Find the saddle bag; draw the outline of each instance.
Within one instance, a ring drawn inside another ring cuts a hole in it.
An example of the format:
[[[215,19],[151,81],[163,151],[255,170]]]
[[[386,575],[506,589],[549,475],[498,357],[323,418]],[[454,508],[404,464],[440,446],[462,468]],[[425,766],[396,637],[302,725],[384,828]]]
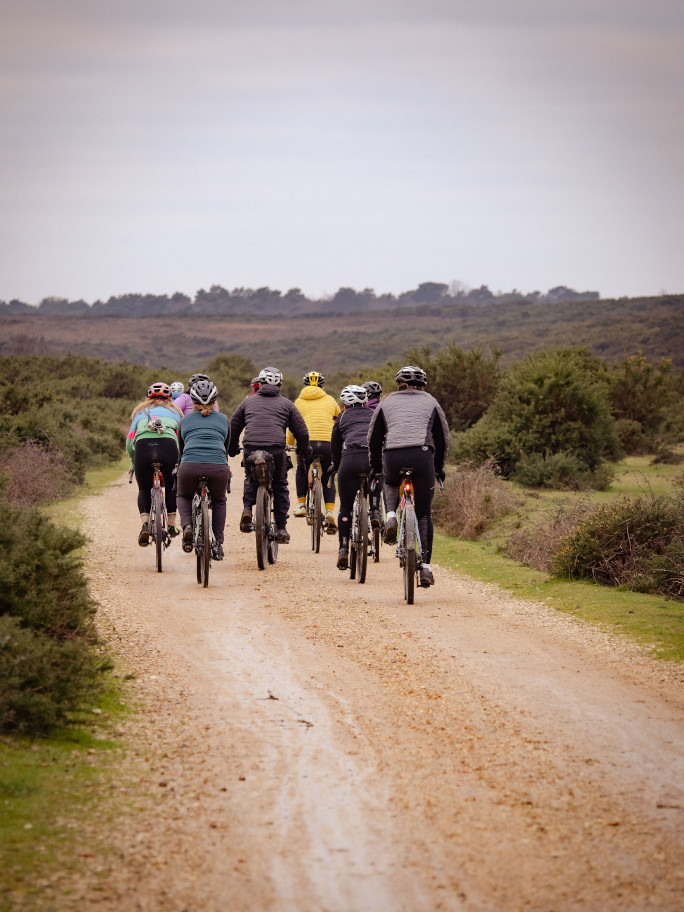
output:
[[[247,456],[246,463],[255,482],[260,485],[269,486],[273,478],[275,461],[273,454],[262,450],[256,450]]]

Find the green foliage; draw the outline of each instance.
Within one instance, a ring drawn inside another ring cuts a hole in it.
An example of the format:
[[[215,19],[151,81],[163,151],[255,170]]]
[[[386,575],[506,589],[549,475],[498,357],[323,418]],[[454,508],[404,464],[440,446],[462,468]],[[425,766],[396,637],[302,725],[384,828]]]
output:
[[[494,398],[501,376],[499,365],[501,353],[495,350],[488,359],[480,348],[463,349],[457,346],[455,341],[450,341],[436,352],[429,346],[413,349],[406,354],[406,362],[415,364],[423,368],[428,374],[428,388],[441,404],[453,433],[466,430],[482,417]]]
[[[569,466],[568,457],[575,459],[580,477],[595,472],[606,457],[618,455],[619,447],[610,410],[601,362],[582,349],[564,348],[533,354],[514,364],[502,377],[494,400],[482,419],[468,431],[455,437],[452,452],[456,459],[481,463],[490,458],[496,459],[506,477],[512,476],[524,458],[530,466],[530,457],[535,455],[547,460],[556,454],[563,454],[564,476]],[[548,480],[553,476],[548,469],[544,474]]]
[[[668,407],[681,408],[681,402],[673,383],[672,363],[671,359],[661,358],[657,364],[650,364],[640,352],[611,367],[609,374],[609,386],[612,411],[617,421],[616,427],[625,453],[636,454],[652,451],[657,437],[662,430]]]
[[[655,593],[684,601],[684,495],[672,496],[626,498],[598,506],[585,514],[571,532],[561,540],[553,556],[552,566],[556,573],[574,579],[589,578],[605,585],[626,587],[635,591]]]
[[[613,476],[613,470],[604,463],[591,471],[584,462],[573,453],[559,452],[550,454],[535,453],[523,454],[517,464],[511,478],[523,487],[536,488],[547,488],[561,490],[580,490],[584,489],[605,490],[609,485]]]
[[[70,530],[58,527],[32,509],[28,510],[9,506],[0,488],[0,729],[36,734],[46,732],[50,727],[67,721],[74,712],[89,704],[97,693],[98,677],[105,666],[96,655],[97,637],[92,623],[96,607],[88,592],[80,561],[74,552],[84,543],[82,536]]]

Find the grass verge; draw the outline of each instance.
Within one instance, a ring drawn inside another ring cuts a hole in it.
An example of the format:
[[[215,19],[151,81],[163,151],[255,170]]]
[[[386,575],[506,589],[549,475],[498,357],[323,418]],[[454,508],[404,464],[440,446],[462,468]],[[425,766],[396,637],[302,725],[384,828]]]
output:
[[[129,712],[123,681],[112,674],[94,711],[83,715],[67,728],[55,730],[49,737],[31,740],[23,736],[7,735],[0,737],[0,912],[42,912],[67,893],[70,885],[80,876],[97,877],[97,871],[87,870],[95,856],[88,847],[97,837],[99,815],[106,812],[116,782],[117,762],[121,755],[121,726]],[[78,496],[42,508],[56,522],[76,529],[80,523],[79,505],[83,497],[99,493],[109,482],[119,477],[127,466],[127,459],[113,466],[89,473]]]
[[[534,600],[547,600],[554,609],[591,623],[626,635],[649,649],[658,658],[679,662],[684,661],[684,603],[668,600],[660,597],[600,586],[590,582],[573,582],[560,579],[524,566],[498,553],[494,544],[480,541],[470,542],[435,533],[433,557],[438,564],[481,581],[495,584],[519,598]]]

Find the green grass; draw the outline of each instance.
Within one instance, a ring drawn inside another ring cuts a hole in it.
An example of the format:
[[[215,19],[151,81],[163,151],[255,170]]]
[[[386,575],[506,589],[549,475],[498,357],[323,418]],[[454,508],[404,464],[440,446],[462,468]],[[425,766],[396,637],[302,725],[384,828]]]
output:
[[[79,490],[72,496],[64,500],[49,504],[41,508],[43,513],[55,522],[73,528],[78,528],[81,519],[79,511],[80,503],[84,497],[101,494],[107,485],[119,478],[122,473],[128,469],[130,461],[127,455],[123,455],[119,461],[111,465],[87,472],[85,481]]]
[[[496,584],[516,597],[535,600],[546,599],[554,609],[627,636],[650,649],[657,658],[680,662],[684,660],[684,603],[622,589],[601,586],[588,581],[566,581],[522,565],[499,552],[513,529],[532,525],[536,519],[556,505],[574,503],[580,496],[588,496],[593,503],[605,503],[622,496],[669,495],[681,488],[684,465],[651,465],[651,457],[629,457],[616,466],[615,480],[608,491],[582,495],[576,492],[536,491],[518,489],[522,501],[519,509],[500,520],[481,541],[471,542],[439,534],[435,534],[434,557],[438,563],[479,580]]]

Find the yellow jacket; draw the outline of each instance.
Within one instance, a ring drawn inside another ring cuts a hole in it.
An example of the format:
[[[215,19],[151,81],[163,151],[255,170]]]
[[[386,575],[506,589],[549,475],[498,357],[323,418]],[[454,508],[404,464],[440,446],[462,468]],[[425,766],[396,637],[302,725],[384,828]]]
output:
[[[334,418],[342,411],[336,400],[319,387],[313,387],[305,386],[294,404],[303,417],[309,431],[310,440],[321,441],[331,441]],[[287,439],[288,444],[294,443],[294,436],[288,430]]]

